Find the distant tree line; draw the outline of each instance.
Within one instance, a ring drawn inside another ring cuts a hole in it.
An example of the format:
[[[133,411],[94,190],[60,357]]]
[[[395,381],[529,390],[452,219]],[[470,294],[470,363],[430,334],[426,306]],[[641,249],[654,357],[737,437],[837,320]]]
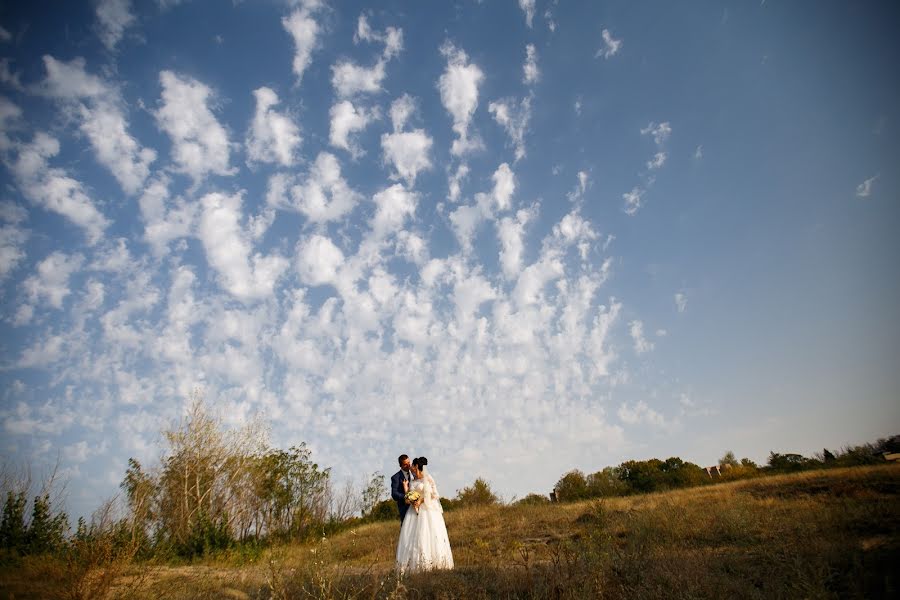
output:
[[[694,463],[684,461],[678,457],[672,457],[662,460],[655,458],[641,461],[627,460],[616,467],[607,467],[590,475],[574,469],[566,473],[559,479],[554,488],[555,498],[563,503],[594,498],[624,496],[692,487],[725,481],[815,469],[881,464],[885,462],[884,454],[900,452],[900,435],[857,446],[847,447],[834,452],[827,449],[810,457],[799,454],[770,452],[767,464],[760,466],[748,458],[737,460],[733,452],[729,451],[718,461],[718,469],[713,475]],[[539,502],[533,494],[519,501],[525,503]]]

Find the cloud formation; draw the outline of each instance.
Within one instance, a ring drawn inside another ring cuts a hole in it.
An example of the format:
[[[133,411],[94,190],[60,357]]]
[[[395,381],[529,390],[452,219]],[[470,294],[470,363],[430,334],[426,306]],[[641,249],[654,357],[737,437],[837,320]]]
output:
[[[302,140],[298,126],[286,115],[277,112],[272,108],[280,103],[276,93],[268,87],[260,87],[253,92],[256,102],[256,111],[247,136],[246,144],[248,159],[252,162],[276,163],[286,167],[292,165],[295,160],[295,153]]]
[[[441,54],[447,58],[447,66],[437,82],[443,104],[453,120],[453,130],[457,136],[451,147],[451,155],[460,156],[483,147],[480,139],[475,133],[471,138],[469,129],[472,118],[478,104],[479,87],[485,76],[478,66],[469,62],[467,54],[448,41],[441,48]]]
[[[170,71],[161,71],[159,78],[162,86],[161,107],[154,113],[160,128],[168,134],[172,142],[172,158],[176,166],[176,170],[190,176],[196,184],[209,174],[228,175],[233,174],[230,164],[230,146],[226,130],[214,116],[208,105],[212,98],[212,91],[206,85],[187,76],[180,76]]]

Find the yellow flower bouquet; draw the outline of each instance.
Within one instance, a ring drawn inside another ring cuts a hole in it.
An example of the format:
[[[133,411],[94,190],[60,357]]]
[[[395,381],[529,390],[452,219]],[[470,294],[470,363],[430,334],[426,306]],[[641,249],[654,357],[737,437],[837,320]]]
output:
[[[415,490],[409,490],[405,495],[405,500],[407,504],[413,505],[413,506],[418,514],[418,509],[415,505],[421,498],[421,494]]]

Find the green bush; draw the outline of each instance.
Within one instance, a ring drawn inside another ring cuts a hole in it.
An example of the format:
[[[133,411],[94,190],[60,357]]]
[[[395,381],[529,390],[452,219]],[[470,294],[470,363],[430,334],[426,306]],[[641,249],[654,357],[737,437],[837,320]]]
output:
[[[518,505],[531,505],[529,506],[537,505],[548,504],[550,501],[549,497],[544,495],[535,493],[531,493],[520,499],[513,504]]]

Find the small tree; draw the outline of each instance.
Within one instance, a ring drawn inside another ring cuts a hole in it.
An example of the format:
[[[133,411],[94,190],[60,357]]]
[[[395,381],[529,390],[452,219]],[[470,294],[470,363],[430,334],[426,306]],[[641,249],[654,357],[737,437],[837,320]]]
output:
[[[726,465],[730,467],[737,467],[741,465],[731,450],[728,450],[722,458],[720,458],[718,463],[720,467],[725,467]]]
[[[51,504],[49,492],[34,498],[31,521],[25,534],[25,546],[30,554],[38,554],[56,552],[62,549],[65,545],[65,537],[69,527],[66,513],[60,512],[54,515]]]
[[[8,491],[0,526],[0,547],[15,553],[25,553],[25,537],[26,533],[25,512],[27,501],[25,492],[18,492]]]
[[[768,465],[772,470],[781,471],[794,471],[803,469],[809,463],[809,459],[799,454],[793,453],[780,454],[773,451],[769,454]]]
[[[587,482],[589,493],[591,497],[607,497],[622,496],[628,494],[628,487],[621,479],[618,467],[605,467],[604,469],[588,476]]]
[[[587,479],[583,472],[576,469],[565,474],[555,485],[556,496],[559,501],[570,502],[585,499],[589,497],[589,492]]]
[[[361,493],[360,504],[360,512],[363,517],[368,516],[383,498],[385,487],[384,482],[385,476],[380,472],[376,471],[371,476],[368,483],[364,487]]]
[[[549,504],[550,500],[548,496],[540,494],[535,493],[531,493],[518,500],[513,504],[520,506],[540,505]]]
[[[500,502],[499,498],[493,491],[489,483],[485,479],[478,477],[473,484],[458,491],[456,499],[460,506],[481,506],[494,505]]]

